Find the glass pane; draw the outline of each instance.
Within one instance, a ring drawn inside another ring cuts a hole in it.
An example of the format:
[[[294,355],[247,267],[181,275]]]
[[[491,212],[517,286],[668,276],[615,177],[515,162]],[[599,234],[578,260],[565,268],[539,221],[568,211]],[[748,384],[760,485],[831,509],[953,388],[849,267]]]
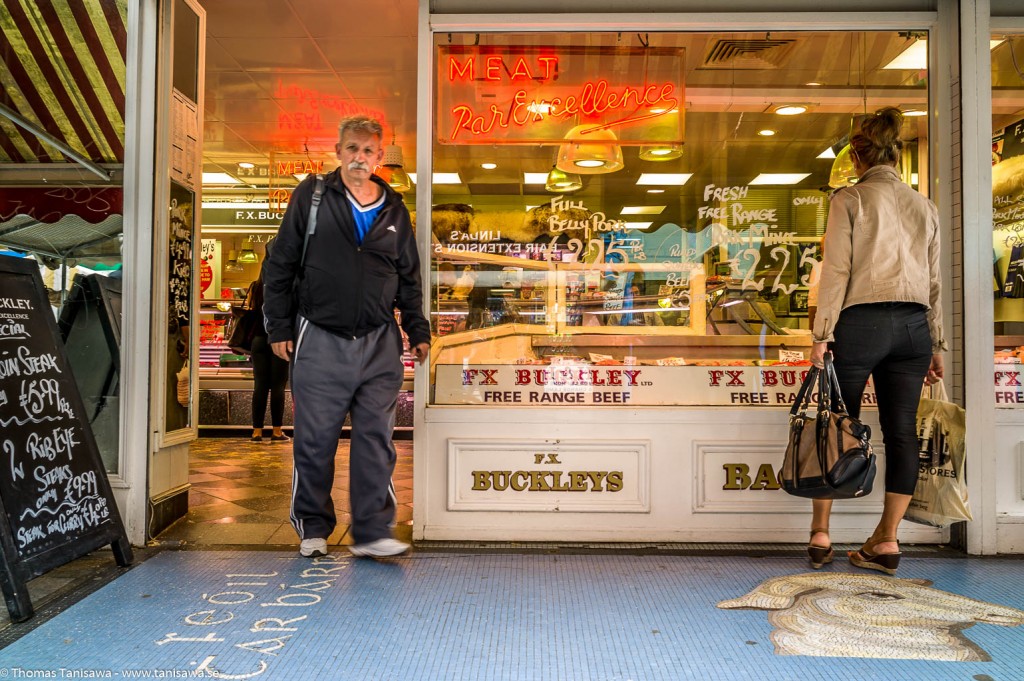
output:
[[[40,16],[26,14],[26,3],[2,0],[0,12],[12,20],[4,25],[5,49],[0,50],[0,71],[8,75],[0,89],[0,103],[6,110],[0,121],[0,256],[35,259],[63,337],[68,355],[107,472],[118,473],[123,205],[126,22],[127,6],[123,0],[88,0],[81,11],[64,2]]]
[[[999,408],[1024,408],[1024,387],[1021,380],[1021,364],[1024,357],[1024,68],[1024,35],[993,35],[992,64],[993,108],[993,231],[995,351],[996,372],[995,377],[996,403]]]
[[[615,34],[611,33],[437,35],[436,40],[436,96],[432,225],[431,319],[441,342],[433,357],[434,404],[635,404],[784,405],[793,399],[809,350],[815,279],[831,191],[856,181],[845,146],[858,117],[887,105],[905,110],[903,177],[914,186],[927,170],[927,88],[924,34],[877,32]]]

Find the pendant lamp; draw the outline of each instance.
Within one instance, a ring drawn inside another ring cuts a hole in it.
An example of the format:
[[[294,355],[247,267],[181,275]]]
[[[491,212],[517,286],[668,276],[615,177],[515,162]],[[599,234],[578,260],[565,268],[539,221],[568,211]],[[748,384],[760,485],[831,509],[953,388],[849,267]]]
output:
[[[404,162],[401,147],[395,144],[394,135],[391,144],[386,146],[383,153],[382,164],[373,171],[386,182],[393,189],[399,193],[403,193],[411,189],[412,183],[408,174],[404,169]]]
[[[657,145],[647,145],[641,146],[639,154],[640,159],[648,161],[666,161],[680,158],[683,154],[683,150],[682,145],[666,143]]]
[[[860,128],[863,121],[870,117],[869,113],[852,116],[850,131],[847,137],[845,146],[837,153],[830,173],[829,186],[836,189],[855,184],[858,178],[853,161],[849,141]]]
[[[259,258],[253,248],[251,240],[247,240],[242,249],[237,255],[236,262],[238,263],[251,264],[255,264],[259,263]]]
[[[228,259],[224,269],[227,272],[241,272],[245,270],[238,264],[237,259],[238,254],[236,250],[229,250]]]
[[[617,143],[617,137],[611,129],[597,129],[592,125],[577,125],[568,132],[560,146],[556,163],[557,168],[567,173],[598,174],[616,172],[624,167],[622,149]]]
[[[652,144],[640,146],[639,158],[648,161],[666,161],[680,158],[683,154],[683,147],[681,142],[672,138],[678,136],[678,130],[662,125],[653,128],[650,132],[651,137],[658,141]]]
[[[837,153],[831,169],[829,181],[829,186],[836,189],[853,185],[857,180],[857,176],[851,154],[851,148],[848,143]]]
[[[553,165],[547,176],[545,183],[545,189],[550,192],[557,193],[571,193],[582,189],[582,181],[579,175],[575,173],[568,173],[560,169]]]

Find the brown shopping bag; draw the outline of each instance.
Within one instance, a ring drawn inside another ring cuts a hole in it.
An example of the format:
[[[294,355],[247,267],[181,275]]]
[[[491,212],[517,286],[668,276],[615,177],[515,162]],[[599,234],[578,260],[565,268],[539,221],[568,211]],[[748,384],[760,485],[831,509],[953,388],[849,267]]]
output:
[[[965,410],[949,401],[943,382],[939,381],[924,392],[920,401],[917,414],[919,453],[919,474],[912,500],[904,518],[913,522],[938,527],[945,527],[955,522],[972,520],[965,477]]]

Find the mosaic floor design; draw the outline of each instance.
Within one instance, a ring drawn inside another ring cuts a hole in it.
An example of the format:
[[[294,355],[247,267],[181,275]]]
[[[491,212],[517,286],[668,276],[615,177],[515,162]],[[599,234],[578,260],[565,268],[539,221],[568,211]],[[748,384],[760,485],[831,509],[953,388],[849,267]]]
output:
[[[189,513],[158,536],[159,541],[179,541],[191,545],[297,545],[298,538],[288,519],[292,476],[292,443],[255,443],[245,438],[201,438],[190,444]],[[397,536],[405,538],[411,535],[413,443],[409,440],[394,441],[398,457],[393,477],[398,503],[396,512]],[[349,440],[340,440],[338,449],[333,494],[339,524],[328,541],[334,546],[352,543],[347,536],[350,521],[348,492]]]
[[[1019,681],[1024,677],[1024,627],[976,625],[961,633],[992,660],[955,662],[775,654],[772,624],[761,609],[717,609],[717,603],[746,596],[774,578],[806,579],[806,561],[793,558],[766,558],[602,555],[472,555],[419,553],[388,561],[356,560],[341,552],[316,560],[301,559],[291,551],[164,551],[0,651],[0,667],[13,677],[28,670],[109,670],[112,678],[129,678],[133,672],[164,670],[166,679],[198,671],[209,677],[283,679],[604,680],[756,679],[768,681],[856,679]],[[931,579],[932,589],[1010,608],[1024,609],[1024,561],[993,559],[908,559],[900,566],[901,580]],[[842,564],[811,576],[840,581],[866,575]],[[912,649],[916,639],[909,635],[901,644]],[[828,601],[818,598],[811,606],[826,607]]]

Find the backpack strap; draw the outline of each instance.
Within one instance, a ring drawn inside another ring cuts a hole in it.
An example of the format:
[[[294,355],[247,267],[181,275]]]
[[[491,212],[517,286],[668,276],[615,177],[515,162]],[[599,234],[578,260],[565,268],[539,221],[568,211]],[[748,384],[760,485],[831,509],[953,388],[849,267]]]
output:
[[[308,218],[307,228],[305,232],[303,246],[299,265],[300,271],[304,266],[306,254],[310,237],[316,230],[318,208],[322,197],[324,186],[324,178],[322,174],[316,174],[316,182]]]

